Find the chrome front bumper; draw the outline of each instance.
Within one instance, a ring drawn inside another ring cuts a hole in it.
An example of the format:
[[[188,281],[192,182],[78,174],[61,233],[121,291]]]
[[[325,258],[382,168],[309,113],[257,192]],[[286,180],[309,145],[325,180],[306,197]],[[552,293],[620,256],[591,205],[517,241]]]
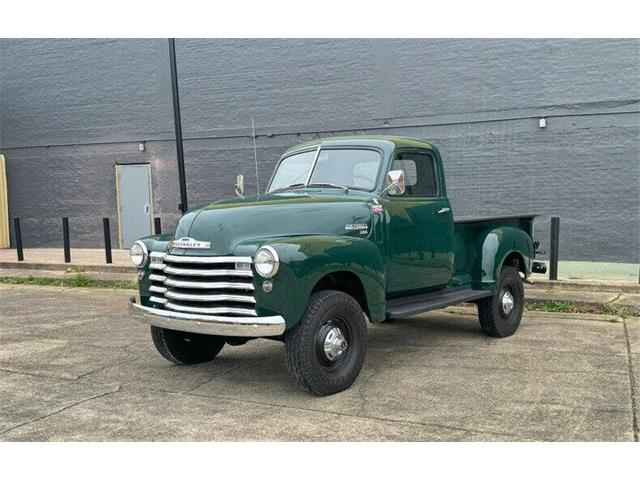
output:
[[[143,306],[136,303],[135,298],[131,298],[129,304],[129,313],[135,319],[154,326],[173,330],[205,334],[225,336],[256,337],[280,336],[285,330],[285,322],[283,316],[257,317],[235,317],[206,315],[173,311]]]

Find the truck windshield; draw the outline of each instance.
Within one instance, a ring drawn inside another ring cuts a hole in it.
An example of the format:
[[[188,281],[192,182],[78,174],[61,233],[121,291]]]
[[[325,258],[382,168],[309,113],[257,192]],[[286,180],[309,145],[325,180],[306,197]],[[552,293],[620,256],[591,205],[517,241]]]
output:
[[[272,180],[269,191],[280,190],[288,187],[317,186],[321,187],[332,186],[347,187],[353,189],[372,191],[375,187],[381,160],[381,154],[375,150],[355,149],[321,149],[314,167],[313,162],[317,151],[304,152],[287,157],[280,162]],[[314,169],[307,183],[310,168]]]

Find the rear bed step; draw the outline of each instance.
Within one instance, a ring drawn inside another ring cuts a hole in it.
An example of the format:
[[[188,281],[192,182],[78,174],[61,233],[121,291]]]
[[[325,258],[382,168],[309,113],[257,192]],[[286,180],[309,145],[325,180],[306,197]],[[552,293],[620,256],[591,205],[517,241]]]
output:
[[[387,318],[401,318],[433,310],[460,303],[476,300],[482,298],[491,296],[493,293],[483,290],[476,290],[466,287],[446,289],[434,292],[392,299],[387,301]]]

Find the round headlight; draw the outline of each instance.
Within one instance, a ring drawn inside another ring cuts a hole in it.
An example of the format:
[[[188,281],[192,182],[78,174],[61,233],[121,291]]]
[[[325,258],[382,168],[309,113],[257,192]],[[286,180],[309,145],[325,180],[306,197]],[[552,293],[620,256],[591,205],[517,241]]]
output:
[[[144,265],[147,260],[148,256],[148,251],[144,243],[140,241],[135,241],[130,250],[130,257],[133,264],[138,268]]]
[[[277,253],[273,247],[269,246],[263,246],[257,250],[254,259],[255,270],[263,277],[268,278],[272,277],[277,273],[279,266],[279,258]]]

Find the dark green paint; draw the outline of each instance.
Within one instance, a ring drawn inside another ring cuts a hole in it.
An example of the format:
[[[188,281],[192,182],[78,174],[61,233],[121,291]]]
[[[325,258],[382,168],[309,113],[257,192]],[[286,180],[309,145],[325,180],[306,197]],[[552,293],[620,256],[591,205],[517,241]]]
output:
[[[273,281],[273,291],[267,294],[261,289],[262,279],[256,275],[256,298],[259,315],[282,314],[290,326],[296,323],[304,309],[308,298],[314,287],[325,275],[335,272],[350,272],[356,275],[364,287],[370,318],[375,322],[384,320],[385,291],[384,259],[375,243],[366,238],[319,235],[315,236],[299,236],[272,240],[267,243],[277,250],[281,260],[280,269]]]
[[[263,279],[254,271],[256,306],[258,316],[283,315],[289,328],[298,321],[315,286],[327,275],[340,272],[357,277],[365,290],[367,315],[374,323],[385,319],[386,299],[443,288],[466,285],[492,291],[501,265],[509,255],[518,255],[523,269],[528,276],[534,254],[531,237],[531,217],[454,224],[452,212],[438,213],[442,209],[450,209],[441,158],[436,147],[420,140],[387,136],[351,137],[337,137],[309,142],[290,148],[282,157],[319,147],[363,147],[378,149],[383,154],[383,166],[374,192],[328,188],[303,188],[252,197],[220,200],[187,212],[178,223],[174,238],[189,237],[212,242],[209,250],[170,249],[172,254],[253,256],[261,245],[272,245],[280,255],[280,269],[272,280],[273,290],[266,294],[262,288]],[[386,174],[397,153],[415,151],[429,154],[435,159],[439,188],[437,197],[394,197],[382,192],[386,184]],[[143,239],[150,251],[168,251],[172,233]],[[142,302],[148,304],[148,268],[139,284]],[[366,232],[345,229],[346,224],[368,225]],[[371,206],[376,203],[383,205],[383,211],[374,213]]]

